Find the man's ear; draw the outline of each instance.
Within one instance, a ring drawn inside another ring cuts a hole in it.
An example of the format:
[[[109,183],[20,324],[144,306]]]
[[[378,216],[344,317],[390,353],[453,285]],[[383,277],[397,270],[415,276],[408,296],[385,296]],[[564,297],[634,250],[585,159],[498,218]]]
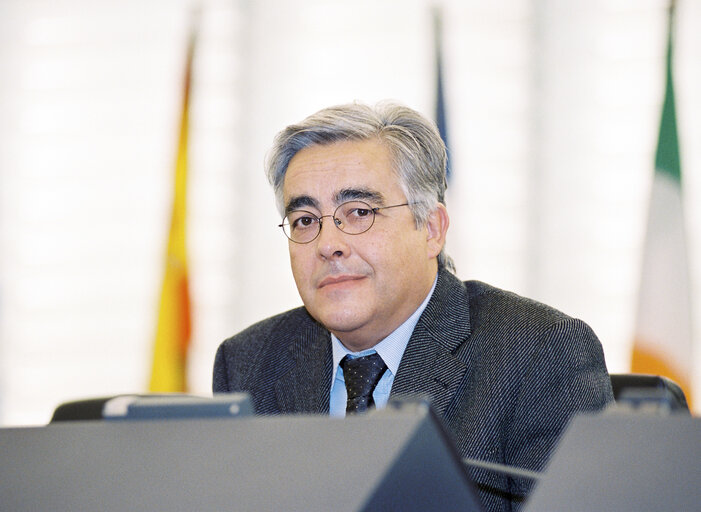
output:
[[[445,205],[439,203],[436,207],[430,214],[426,222],[427,237],[428,257],[433,258],[439,255],[445,244],[447,231],[450,223],[448,213]]]

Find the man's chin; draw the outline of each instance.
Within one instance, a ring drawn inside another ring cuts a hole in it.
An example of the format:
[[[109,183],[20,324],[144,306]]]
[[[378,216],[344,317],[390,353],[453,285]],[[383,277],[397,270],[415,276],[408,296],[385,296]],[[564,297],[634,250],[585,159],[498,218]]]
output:
[[[350,334],[362,328],[366,323],[364,316],[360,312],[346,309],[341,305],[327,309],[309,310],[313,317],[330,331],[337,335],[340,339],[343,334]]]

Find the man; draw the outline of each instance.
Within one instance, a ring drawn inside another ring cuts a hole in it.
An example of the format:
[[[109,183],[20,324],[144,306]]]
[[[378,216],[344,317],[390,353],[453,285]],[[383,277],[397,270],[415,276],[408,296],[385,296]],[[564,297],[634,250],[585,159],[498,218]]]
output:
[[[213,381],[214,392],[250,392],[257,414],[324,413],[340,416],[375,406],[383,408],[389,396],[420,394],[428,396],[464,456],[534,470],[542,470],[569,418],[576,412],[600,410],[613,399],[601,345],[589,326],[544,305],[476,281],[461,282],[452,272],[452,264],[443,249],[450,220],[444,203],[446,151],[436,127],[410,108],[388,103],[375,107],[353,104],[326,109],[282,131],[277,137],[266,168],[283,220],[294,278],[304,306],[259,322],[221,344],[216,356]],[[508,510],[524,498],[531,483],[484,470],[471,471],[487,509]]]

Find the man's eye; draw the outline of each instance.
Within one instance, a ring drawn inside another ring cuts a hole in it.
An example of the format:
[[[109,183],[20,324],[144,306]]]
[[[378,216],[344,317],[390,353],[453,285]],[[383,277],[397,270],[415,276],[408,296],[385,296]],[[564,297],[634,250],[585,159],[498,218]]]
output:
[[[309,216],[302,216],[293,220],[291,223],[292,228],[296,229],[300,229],[308,227],[314,224],[316,220],[316,218]]]
[[[350,216],[361,217],[366,217],[372,214],[372,210],[364,208],[354,208],[350,210],[349,214]]]

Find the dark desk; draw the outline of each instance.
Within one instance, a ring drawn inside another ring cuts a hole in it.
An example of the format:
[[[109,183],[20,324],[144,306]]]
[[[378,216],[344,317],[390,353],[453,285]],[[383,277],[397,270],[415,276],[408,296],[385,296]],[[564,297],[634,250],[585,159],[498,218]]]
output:
[[[219,510],[253,511],[280,510],[290,511],[427,510],[477,510],[476,500],[463,467],[427,409],[414,408],[410,413],[389,411],[341,420],[318,416],[298,416],[257,418],[72,422],[37,428],[0,429],[0,509],[16,511],[69,510],[111,511],[156,510],[170,511]]]
[[[610,411],[600,415],[576,417],[565,432],[543,476],[529,498],[525,508],[525,512],[555,511],[611,511],[622,512],[701,511],[701,419],[683,415],[662,416],[631,413],[615,413]]]

